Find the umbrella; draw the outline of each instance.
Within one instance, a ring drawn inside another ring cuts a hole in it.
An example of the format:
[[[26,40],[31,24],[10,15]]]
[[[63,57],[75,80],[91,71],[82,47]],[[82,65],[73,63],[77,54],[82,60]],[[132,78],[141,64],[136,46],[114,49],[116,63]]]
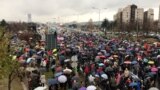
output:
[[[70,60],[71,59],[68,59],[64,60],[64,62],[69,62]]]
[[[160,69],[160,66],[156,67],[159,69]]]
[[[151,70],[153,72],[157,72],[158,70],[158,68],[154,67],[152,67]]]
[[[119,51],[124,51],[126,49],[122,48],[118,48]]]
[[[99,56],[100,59],[104,59],[107,58],[103,55]]]
[[[77,90],[86,90],[86,87],[82,87]]]
[[[62,72],[59,72],[53,75],[56,77],[57,77],[63,74]]]
[[[30,63],[32,60],[32,58],[28,58],[26,62],[26,63]]]
[[[48,83],[49,87],[51,85],[59,84],[58,83],[57,79],[48,79]]]
[[[149,61],[148,64],[154,64],[154,61]]]
[[[124,64],[131,64],[131,61],[124,61]]]
[[[148,61],[149,60],[145,58],[144,57],[143,62],[147,63]]]
[[[56,68],[56,72],[61,72],[62,71],[62,67],[60,66]]]
[[[91,74],[88,78],[90,82],[93,82],[95,78],[95,76],[94,78]]]
[[[150,90],[159,90],[159,89],[155,87],[151,87],[151,88],[148,89]]]
[[[47,86],[41,87],[43,86],[40,86],[34,89],[35,90],[47,90]]]
[[[132,80],[139,81],[140,80],[138,76],[134,74],[133,74],[130,76],[134,79]]]
[[[160,58],[160,55],[157,55],[157,58]]]
[[[100,66],[104,66],[104,64],[102,63],[97,64]]]
[[[118,58],[118,55],[113,55],[114,58]]]
[[[61,83],[65,83],[67,81],[67,77],[64,75],[62,75],[58,77],[58,81]]]
[[[103,74],[100,76],[104,79],[108,79],[108,78],[107,74]]]
[[[132,61],[131,64],[137,64],[139,62],[136,61]]]
[[[128,85],[131,87],[132,87],[139,85],[135,82],[132,82]]]
[[[88,86],[86,90],[96,90],[96,86],[92,85]]]
[[[73,70],[67,68],[62,71],[65,73],[71,73],[72,71]]]
[[[99,78],[99,75],[98,74],[94,74],[96,75],[94,76]]]

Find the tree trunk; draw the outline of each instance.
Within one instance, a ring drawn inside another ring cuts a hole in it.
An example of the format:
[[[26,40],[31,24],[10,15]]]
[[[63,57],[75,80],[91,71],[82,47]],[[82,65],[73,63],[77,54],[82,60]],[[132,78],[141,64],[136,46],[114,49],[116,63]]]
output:
[[[8,77],[8,90],[11,90],[12,76],[12,74],[14,73],[11,72]]]

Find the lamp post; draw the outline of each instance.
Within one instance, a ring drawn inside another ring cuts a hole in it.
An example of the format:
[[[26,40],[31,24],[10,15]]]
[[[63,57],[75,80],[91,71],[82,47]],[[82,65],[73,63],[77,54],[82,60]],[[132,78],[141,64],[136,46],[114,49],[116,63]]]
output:
[[[101,8],[92,7],[92,9],[97,9],[99,14],[99,24],[100,26],[100,21],[101,11],[102,9],[106,9],[108,8],[103,8],[99,9]]]

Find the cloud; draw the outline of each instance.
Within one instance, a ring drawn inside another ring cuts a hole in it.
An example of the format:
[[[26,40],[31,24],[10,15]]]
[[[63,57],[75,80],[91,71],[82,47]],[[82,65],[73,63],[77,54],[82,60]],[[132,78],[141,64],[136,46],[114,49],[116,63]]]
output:
[[[44,22],[49,21],[53,21],[53,18],[62,17],[63,19],[66,17],[71,17],[68,19],[73,19],[75,16],[76,15],[82,18],[84,18],[80,20],[87,21],[91,18],[96,21],[97,19],[98,21],[98,10],[93,10],[92,7],[95,7],[101,9],[101,18],[105,18],[106,17],[112,20],[113,14],[115,14],[118,10],[118,8],[123,8],[127,6],[127,5],[134,4],[139,5],[137,6],[145,9],[145,10],[149,8],[155,8],[155,17],[157,20],[158,16],[158,9],[159,3],[155,3],[155,2],[159,2],[159,0],[117,0],[0,0],[0,19],[4,19],[3,18],[10,21],[10,20],[19,21],[17,20],[27,21],[27,14],[30,13],[32,14],[33,21]],[[107,8],[107,10],[102,9],[104,8]]]

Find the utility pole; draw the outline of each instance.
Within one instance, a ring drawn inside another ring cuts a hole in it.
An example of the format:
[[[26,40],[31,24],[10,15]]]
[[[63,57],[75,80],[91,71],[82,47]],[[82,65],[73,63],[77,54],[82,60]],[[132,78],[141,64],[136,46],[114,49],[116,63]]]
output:
[[[101,17],[100,19],[101,15],[101,10],[104,9],[108,9],[106,8],[101,8],[103,9],[92,7],[92,9],[97,9],[99,14],[98,18],[99,16],[99,30],[100,28],[100,23],[101,25],[100,21]]]

